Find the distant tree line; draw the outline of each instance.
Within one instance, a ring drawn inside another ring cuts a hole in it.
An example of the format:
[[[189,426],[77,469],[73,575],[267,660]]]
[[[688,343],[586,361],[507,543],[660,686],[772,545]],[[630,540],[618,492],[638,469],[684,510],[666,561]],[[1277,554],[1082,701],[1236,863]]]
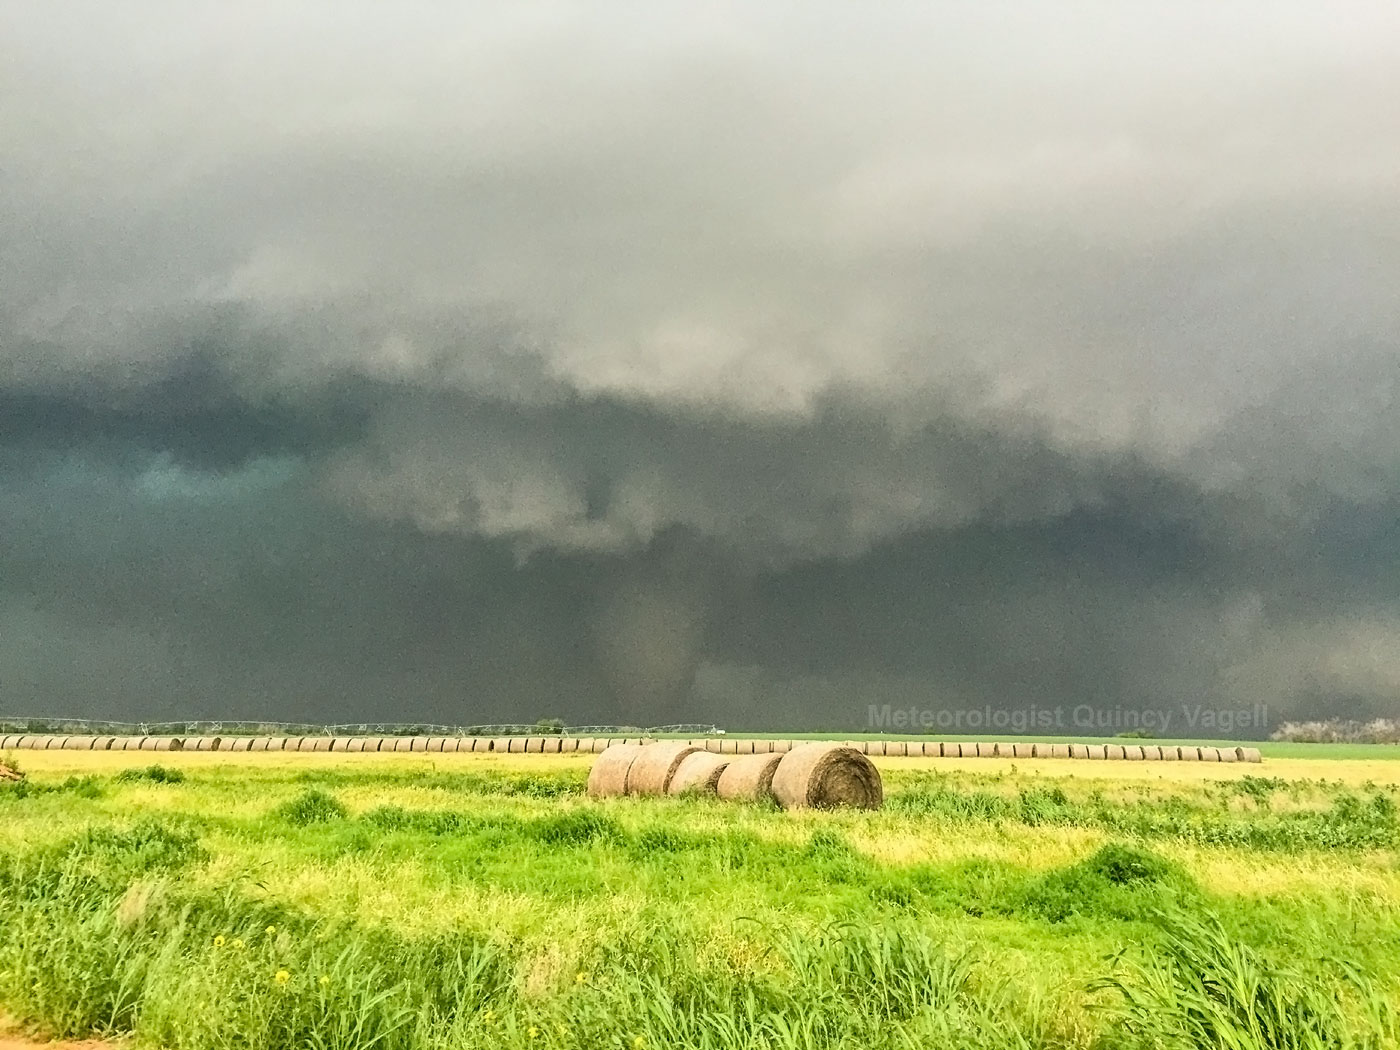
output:
[[[1377,718],[1365,722],[1353,720],[1334,719],[1284,722],[1271,735],[1272,740],[1311,743],[1378,743],[1393,744],[1400,743],[1400,720],[1383,718]]]

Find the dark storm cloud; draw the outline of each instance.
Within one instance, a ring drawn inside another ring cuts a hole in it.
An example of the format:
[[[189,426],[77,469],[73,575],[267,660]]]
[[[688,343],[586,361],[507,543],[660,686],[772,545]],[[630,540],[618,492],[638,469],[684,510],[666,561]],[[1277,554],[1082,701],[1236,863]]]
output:
[[[431,8],[138,5],[0,11],[0,706],[119,713],[400,714],[457,721],[537,715],[858,725],[869,701],[941,706],[1080,699],[1105,707],[1210,701],[1371,710],[1400,691],[1400,663],[1387,642],[1400,622],[1400,417],[1394,410],[1400,324],[1398,15],[1387,6],[1360,3],[1320,14],[1313,5],[1184,5],[1153,15],[1110,6],[721,8]]]

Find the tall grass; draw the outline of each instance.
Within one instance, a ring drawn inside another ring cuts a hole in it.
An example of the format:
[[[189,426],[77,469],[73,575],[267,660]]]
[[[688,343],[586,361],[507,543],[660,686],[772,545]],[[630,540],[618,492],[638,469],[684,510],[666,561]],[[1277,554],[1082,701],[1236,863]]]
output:
[[[1385,792],[1356,795],[1316,784],[1303,791],[1262,778],[1190,798],[1110,797],[1017,784],[911,778],[891,791],[890,813],[804,816],[670,799],[588,802],[576,776],[492,777],[314,770],[236,784],[194,772],[176,786],[159,777],[96,780],[97,797],[40,777],[30,794],[0,800],[0,813],[35,832],[0,857],[0,1006],[52,1034],[135,1033],[139,1044],[191,1050],[377,1047],[392,1050],[499,1048],[999,1048],[1378,1047],[1395,1038],[1386,973],[1400,924],[1391,901],[1358,894],[1310,916],[1314,899],[1225,896],[1196,868],[1142,834],[1115,834],[1155,806],[1180,825],[1233,826],[1312,813],[1352,822],[1342,841],[1361,842],[1360,827],[1388,820]],[[1095,830],[1054,863],[1028,863],[973,854],[1017,827]],[[389,884],[430,912],[423,923],[399,925],[340,886],[357,876]],[[890,863],[869,852],[872,827],[918,838],[920,849]],[[490,914],[433,911],[459,898],[492,901]],[[1319,960],[1329,952],[1353,957],[1353,966]],[[1318,839],[1301,836],[1297,850],[1316,850]]]

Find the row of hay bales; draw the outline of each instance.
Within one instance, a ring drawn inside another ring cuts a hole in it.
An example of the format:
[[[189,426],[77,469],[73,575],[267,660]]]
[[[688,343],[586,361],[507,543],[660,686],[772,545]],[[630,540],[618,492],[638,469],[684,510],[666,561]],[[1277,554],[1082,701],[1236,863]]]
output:
[[[369,737],[294,736],[280,737],[204,737],[9,735],[0,737],[0,750],[54,750],[230,751],[504,753],[601,753],[611,747],[651,743],[647,739],[594,737]],[[1258,748],[1127,744],[971,743],[873,740],[845,742],[841,745],[873,756],[961,758],[976,757],[1159,761],[1257,762],[1262,760]],[[798,740],[707,738],[674,742],[712,753],[730,755],[783,754],[802,744]]]
[[[783,752],[766,752],[741,755],[713,752],[686,740],[613,746],[604,751],[595,762],[588,780],[588,793],[594,797],[706,794],[729,800],[758,801],[772,799],[785,808],[834,808],[840,806],[877,810],[883,804],[883,787],[879,772],[861,750],[840,744],[819,742],[799,745]]]

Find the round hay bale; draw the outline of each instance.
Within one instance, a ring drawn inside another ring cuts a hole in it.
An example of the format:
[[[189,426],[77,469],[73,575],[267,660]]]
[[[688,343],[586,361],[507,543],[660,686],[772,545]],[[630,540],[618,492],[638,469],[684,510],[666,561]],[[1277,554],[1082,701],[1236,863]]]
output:
[[[719,778],[731,760],[727,757],[697,748],[682,758],[667,787],[667,794],[679,795],[688,793],[714,795]]]
[[[424,736],[415,736],[409,738],[409,750],[412,752],[426,752],[428,749],[428,744],[429,738]]]
[[[779,765],[802,749],[798,749],[785,755],[765,754],[736,756],[721,773],[716,783],[716,794],[723,799],[757,801],[771,797],[771,784]]]
[[[742,755],[751,755],[755,753],[754,742],[750,739],[736,741],[736,753]]]
[[[1238,755],[1236,749],[1232,747],[1222,747],[1217,749],[1218,759],[1221,762],[1226,762],[1233,763],[1238,761]]]
[[[1031,743],[1014,743],[1012,746],[1012,757],[1019,759],[1027,759],[1035,757],[1035,753],[1036,745]]]
[[[485,753],[491,750],[492,741],[487,738],[473,737],[471,743],[471,751],[474,753]]]
[[[1204,762],[1220,762],[1220,753],[1218,749],[1213,747],[1200,747],[1200,760]]]
[[[1134,761],[1141,761],[1144,759],[1143,750],[1140,745],[1123,745],[1123,756],[1125,760]]]
[[[843,806],[865,809],[879,809],[883,803],[883,786],[879,772],[870,760],[853,749],[818,743],[797,748],[782,757],[771,786],[772,794],[785,809],[813,807],[832,808]]]
[[[93,738],[89,736],[71,736],[65,739],[64,748],[68,750],[91,750]]]
[[[596,759],[590,772],[587,784],[587,792],[592,797],[614,797],[626,794],[629,770],[642,751],[641,745],[623,743],[608,747]]]
[[[165,737],[154,739],[154,745],[153,749],[157,751],[167,752],[171,750],[172,738]]]
[[[509,748],[510,738],[500,737],[491,739],[489,750],[493,753],[507,753]]]
[[[1087,751],[1086,757],[1092,760],[1103,760],[1106,756],[1106,750],[1105,745],[1097,744],[1086,745]]]
[[[717,738],[711,738],[706,740],[703,746],[706,751],[712,753],[721,753],[722,749],[722,741]]]
[[[651,744],[643,747],[632,763],[627,776],[626,793],[630,795],[665,795],[671,780],[683,759],[690,754],[699,753],[698,749],[685,742],[668,742]]]
[[[795,745],[793,741],[789,740],[772,741],[773,745],[772,751],[782,754],[792,750]]]
[[[907,757],[909,753],[908,749],[909,747],[908,743],[904,741],[890,741],[885,743],[885,755],[891,757]]]
[[[228,742],[229,746],[225,749],[241,752],[250,752],[253,748],[255,738],[249,737],[238,737]]]
[[[1050,744],[1050,757],[1066,759],[1071,757],[1071,749],[1070,745],[1062,743]]]
[[[996,757],[996,743],[988,743],[978,742],[975,746],[975,756],[981,758],[985,758]],[[964,745],[964,754],[966,754],[966,745]]]
[[[34,737],[29,735],[20,735],[14,743],[14,748],[27,750],[33,748]]]
[[[1197,761],[1201,760],[1201,748],[1194,746],[1180,746],[1178,750],[1180,760],[1185,761]]]
[[[6,750],[14,748],[14,741],[18,738],[14,735],[0,735],[0,750]]]
[[[1120,760],[1125,758],[1125,751],[1123,745],[1112,744],[1104,745],[1105,749],[1104,757],[1108,760]]]
[[[454,737],[450,737],[443,740],[441,749],[443,753],[455,753],[462,750],[462,746],[465,742],[462,738]]]
[[[738,755],[738,745],[736,741],[728,739],[719,741],[719,753],[733,755]]]
[[[1160,746],[1154,745],[1145,745],[1141,747],[1143,761],[1158,761],[1161,757],[1161,750]]]
[[[1089,757],[1088,752],[1088,746],[1083,744],[1070,744],[1070,754],[1073,759],[1086,759]]]
[[[1262,761],[1262,757],[1260,749],[1253,747],[1241,747],[1236,748],[1238,760],[1242,762],[1258,763]]]
[[[544,739],[543,743],[542,752],[548,754],[554,754],[561,753],[563,740],[558,737],[549,737]]]
[[[267,752],[270,748],[271,742],[271,738],[265,737],[254,738],[250,746],[250,751],[261,752]]]
[[[1179,752],[1176,746],[1163,745],[1158,748],[1160,760],[1165,761],[1179,761]]]
[[[578,738],[568,737],[560,739],[560,753],[573,753],[579,751],[579,742]]]
[[[508,742],[507,752],[515,754],[524,753],[526,742],[525,738],[511,737]]]
[[[592,752],[596,754],[601,754],[614,744],[610,738],[594,738],[592,745]]]
[[[543,753],[544,747],[544,738],[528,738],[525,743],[525,752],[537,754]]]

